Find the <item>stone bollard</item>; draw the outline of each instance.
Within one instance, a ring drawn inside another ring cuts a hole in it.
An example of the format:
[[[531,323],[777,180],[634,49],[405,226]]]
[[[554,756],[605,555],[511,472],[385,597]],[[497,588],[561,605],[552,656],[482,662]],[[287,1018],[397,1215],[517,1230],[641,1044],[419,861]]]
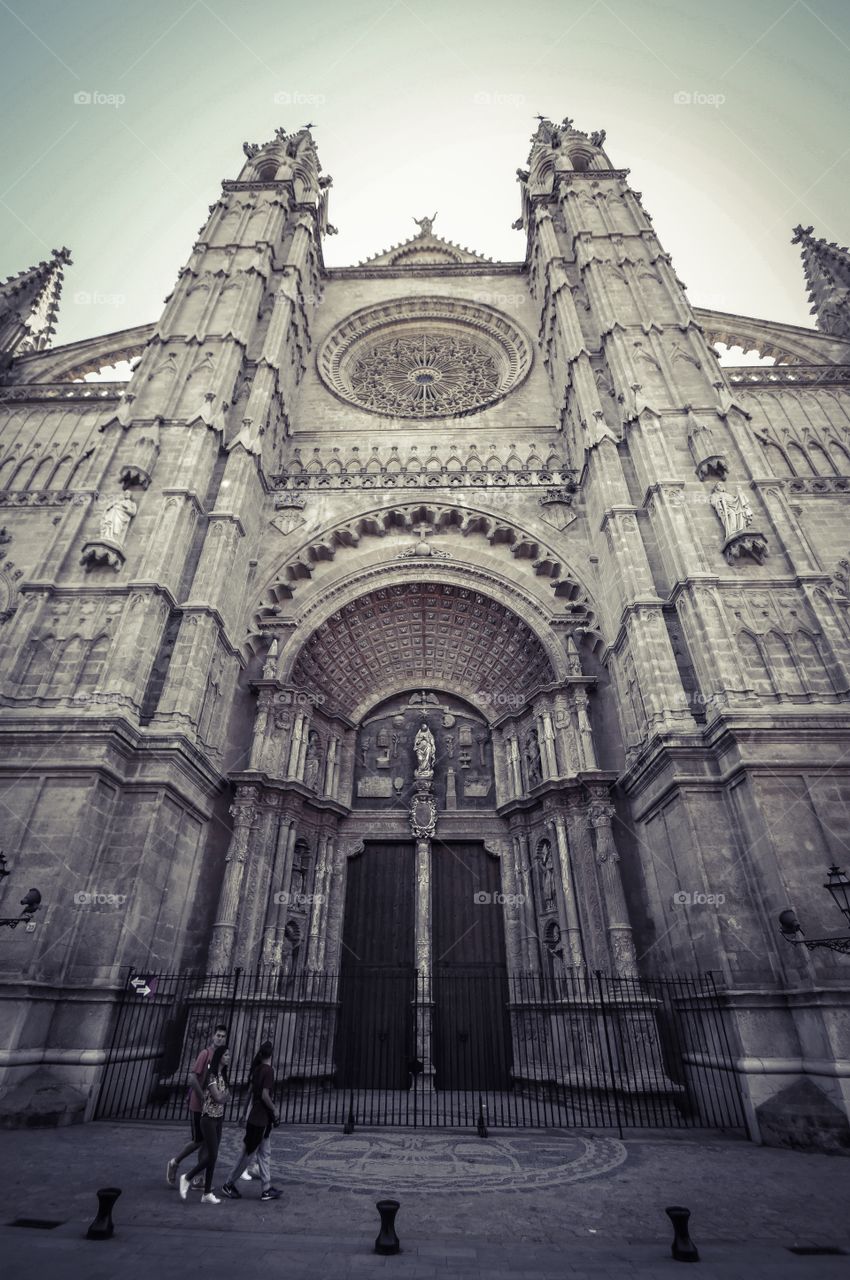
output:
[[[112,1208],[122,1192],[120,1188],[108,1187],[97,1190],[97,1194],[99,1203],[97,1216],[88,1228],[85,1238],[98,1240],[110,1238],[114,1232],[114,1225],[112,1219]]]
[[[696,1262],[700,1260],[698,1250],[689,1236],[688,1223],[690,1216],[690,1209],[678,1206],[672,1206],[664,1210],[674,1226],[674,1238],[671,1251],[674,1260],[689,1262]]]
[[[375,1243],[375,1252],[382,1255],[391,1255],[400,1252],[400,1245],[394,1224],[395,1216],[400,1207],[400,1202],[393,1200],[383,1200],[375,1203],[381,1218],[381,1227]]]

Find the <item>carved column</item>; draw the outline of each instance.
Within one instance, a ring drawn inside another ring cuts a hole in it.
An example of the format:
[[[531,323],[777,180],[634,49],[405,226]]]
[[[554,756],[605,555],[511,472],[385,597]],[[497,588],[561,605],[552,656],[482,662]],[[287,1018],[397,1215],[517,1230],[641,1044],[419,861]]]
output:
[[[540,718],[540,733],[541,751],[543,762],[544,778],[550,779],[558,776],[558,767],[555,746],[555,737],[551,712],[544,709]]]
[[[327,925],[319,950],[319,964],[327,970],[338,970],[340,965],[340,954],[347,865],[347,858],[363,851],[364,843],[360,841],[348,847],[336,841],[329,870],[329,900],[327,910]]]
[[[514,835],[516,878],[523,898],[522,905],[523,944],[525,967],[529,973],[539,973],[540,967],[537,928],[537,919],[535,910],[531,868],[528,853],[528,840],[526,835]]]
[[[585,964],[577,904],[575,897],[573,876],[569,846],[565,820],[561,815],[555,815],[554,822],[560,869],[559,880],[564,912],[564,922],[565,962],[575,968],[580,968]]]
[[[323,832],[319,838],[319,848],[313,885],[313,900],[309,926],[306,968],[310,971],[316,971],[321,967],[320,958],[321,939],[327,928],[328,902],[327,890],[328,866],[333,860],[333,837]]]
[[[233,949],[241,885],[249,850],[251,835],[258,816],[258,788],[251,786],[238,787],[234,803],[229,809],[234,821],[232,836],[225,861],[225,873],[210,947],[208,966],[211,972],[223,973],[229,968]]]
[[[609,941],[613,967],[618,976],[632,976],[637,974],[636,956],[619,867],[619,856],[615,845],[612,828],[612,820],[615,811],[613,804],[596,795],[589,808],[588,817],[596,836],[596,862],[599,867],[608,922]]]
[[[275,901],[276,895],[288,891],[294,847],[297,833],[296,819],[292,816],[284,815],[283,824],[278,839],[278,848],[275,860],[275,874],[277,885],[271,884],[272,892],[263,940],[262,955],[263,964],[271,968],[276,974],[280,971],[282,960],[282,948],[288,905],[285,901]]]
[[[586,690],[579,686],[574,689],[574,697],[579,730],[579,741],[585,769],[591,771],[598,768],[593,740],[593,736],[588,707],[589,701]]]

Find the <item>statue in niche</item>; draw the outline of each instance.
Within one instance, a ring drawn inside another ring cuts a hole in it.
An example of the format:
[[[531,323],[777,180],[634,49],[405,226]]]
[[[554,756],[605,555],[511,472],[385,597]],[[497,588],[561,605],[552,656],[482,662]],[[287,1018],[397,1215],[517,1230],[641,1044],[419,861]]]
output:
[[[530,730],[526,736],[525,747],[525,757],[529,789],[535,786],[542,780],[541,758],[539,744],[535,730]]]
[[[543,910],[552,911],[556,906],[556,892],[554,872],[554,866],[551,845],[549,839],[543,839],[540,844],[537,855],[540,868],[540,876],[543,899]]]
[[[447,756],[451,758],[454,754],[455,744],[455,734],[447,734],[445,737],[445,747]]]
[[[131,519],[137,512],[137,505],[125,492],[107,500],[100,517],[100,535],[102,539],[118,547],[122,547]]]
[[[718,482],[713,488],[710,501],[724,527],[725,535],[727,539],[744,532],[751,523],[754,517],[753,511],[744,495],[739,492],[734,496],[722,483]]]
[[[418,764],[414,774],[415,778],[429,778],[433,776],[433,771],[436,754],[436,746],[434,738],[427,723],[423,720],[414,740],[414,751]]]
[[[319,734],[314,730],[309,734],[307,751],[305,763],[305,785],[311,789],[316,790],[318,781],[320,767]]]
[[[364,734],[361,739],[359,750],[360,754],[360,763],[364,767],[368,765],[368,755],[371,748],[371,739],[368,735]]]
[[[400,745],[401,736],[399,732],[393,731],[391,735],[390,755],[392,759],[396,758],[398,754]]]

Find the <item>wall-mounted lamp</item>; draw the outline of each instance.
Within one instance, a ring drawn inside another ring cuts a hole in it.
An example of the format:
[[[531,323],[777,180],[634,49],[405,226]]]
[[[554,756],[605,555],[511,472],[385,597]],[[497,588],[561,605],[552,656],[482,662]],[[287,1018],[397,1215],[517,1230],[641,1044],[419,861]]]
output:
[[[803,945],[810,950],[821,947],[843,954],[850,955],[850,935],[815,939],[807,939],[793,910],[787,909],[779,914],[780,929],[783,937],[792,944]],[[834,864],[828,869],[828,880],[824,885],[850,926],[850,880],[842,869]]]

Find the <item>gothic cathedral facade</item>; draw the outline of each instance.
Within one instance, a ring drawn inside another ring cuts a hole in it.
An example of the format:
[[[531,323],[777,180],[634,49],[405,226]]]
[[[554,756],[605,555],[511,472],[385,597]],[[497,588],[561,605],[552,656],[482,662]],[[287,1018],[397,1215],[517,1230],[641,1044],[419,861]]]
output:
[[[834,932],[822,886],[826,867],[847,862],[850,803],[850,255],[797,228],[818,331],[694,308],[640,198],[606,154],[604,136],[564,123],[540,122],[519,180],[525,260],[495,263],[442,237],[424,216],[415,235],[356,267],[325,268],[329,188],[308,129],[248,145],[239,177],[225,181],[157,322],[56,348],[49,346],[68,251],[0,285],[0,716],[6,916],[30,883],[44,896],[34,931],[7,929],[0,954],[4,1095],[38,1072],[85,1096],[97,1084],[125,971],[260,969],[273,976],[336,972],[357,943],[369,960],[431,973],[445,956],[518,974],[658,975],[715,971],[735,1030],[726,1062],[763,1132],[848,1131],[850,990],[846,957],[787,944],[775,921],[783,908]],[[721,367],[715,344],[753,348],[776,363]],[[129,360],[129,381],[86,377]]]

